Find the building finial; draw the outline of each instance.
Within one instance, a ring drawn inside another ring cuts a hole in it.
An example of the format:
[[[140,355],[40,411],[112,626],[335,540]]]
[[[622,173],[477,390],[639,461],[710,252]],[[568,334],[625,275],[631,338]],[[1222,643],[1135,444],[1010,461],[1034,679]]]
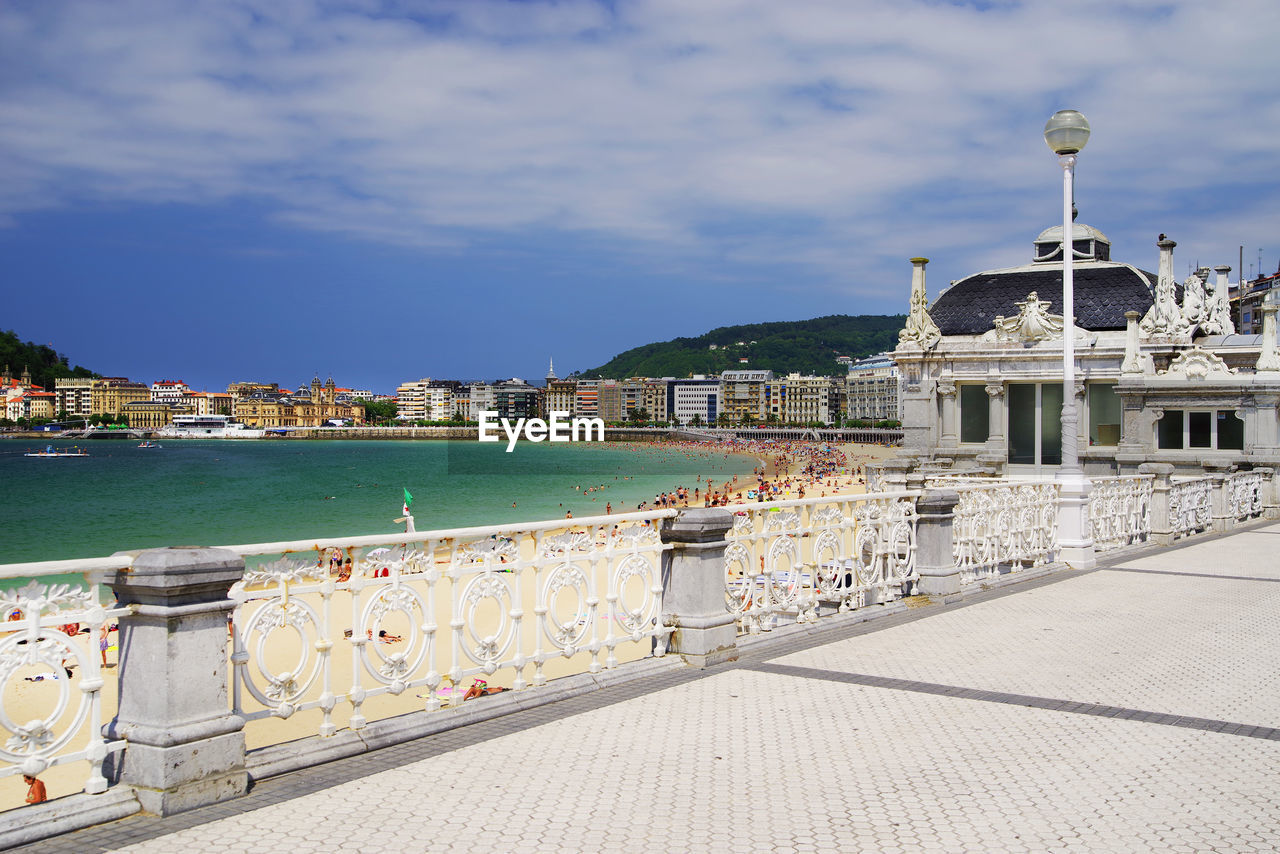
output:
[[[925,267],[928,262],[928,258],[916,257],[910,260],[913,266],[909,311],[905,328],[899,332],[899,346],[908,345],[918,346],[926,350],[936,345],[941,338],[940,330],[929,315],[927,309],[928,304],[925,283]]]

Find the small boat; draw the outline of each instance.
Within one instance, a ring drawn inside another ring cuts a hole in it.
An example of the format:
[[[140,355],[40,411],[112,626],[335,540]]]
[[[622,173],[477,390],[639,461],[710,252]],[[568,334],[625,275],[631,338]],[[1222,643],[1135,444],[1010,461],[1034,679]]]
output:
[[[65,450],[57,450],[51,445],[47,445],[44,451],[31,452],[25,453],[24,456],[29,457],[86,457],[90,455],[77,447]]]
[[[149,440],[145,440],[136,447],[142,449],[157,448],[161,448],[162,446]]]

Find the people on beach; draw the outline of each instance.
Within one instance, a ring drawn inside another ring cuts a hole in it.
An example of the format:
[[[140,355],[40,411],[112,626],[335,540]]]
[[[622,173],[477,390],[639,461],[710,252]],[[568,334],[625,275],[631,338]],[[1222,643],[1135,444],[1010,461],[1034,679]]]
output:
[[[25,801],[28,804],[35,804],[47,801],[47,791],[44,783],[35,776],[24,774],[23,776],[24,782],[29,786]]]
[[[463,698],[464,701],[487,695],[497,694],[509,689],[500,686],[488,687],[486,681],[482,679],[476,678],[466,693]]]

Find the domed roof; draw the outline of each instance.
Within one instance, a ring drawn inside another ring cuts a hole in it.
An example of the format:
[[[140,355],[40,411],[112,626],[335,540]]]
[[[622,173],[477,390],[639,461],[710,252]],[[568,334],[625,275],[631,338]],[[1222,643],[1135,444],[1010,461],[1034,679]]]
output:
[[[1035,290],[1040,299],[1049,303],[1053,314],[1063,314],[1062,285],[1062,229],[1061,225],[1044,229],[1035,241],[1035,254],[1030,265],[980,272],[958,280],[940,296],[928,310],[943,335],[977,335],[991,329],[997,317],[1012,317],[1018,314],[1018,303]],[[1075,323],[1087,330],[1125,329],[1125,312],[1131,310],[1143,313],[1152,305],[1155,275],[1127,264],[1111,261],[1109,257],[1110,242],[1101,231],[1085,224],[1073,223],[1072,230]]]
[[[1078,223],[1072,223],[1072,242],[1083,240],[1098,240],[1110,244],[1110,240],[1099,230],[1086,224]],[[1044,229],[1035,240],[1037,244],[1050,242],[1061,243],[1062,237],[1062,226],[1058,225]]]

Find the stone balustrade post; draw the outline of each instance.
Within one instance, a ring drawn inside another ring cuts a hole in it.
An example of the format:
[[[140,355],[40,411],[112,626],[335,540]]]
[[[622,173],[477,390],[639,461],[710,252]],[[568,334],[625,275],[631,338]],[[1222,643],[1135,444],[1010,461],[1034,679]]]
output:
[[[738,659],[736,619],[726,606],[724,554],[727,546],[726,536],[733,524],[734,516],[730,511],[714,508],[692,508],[680,512],[676,517],[665,520],[660,533],[663,542],[672,544],[673,548],[663,554],[664,595],[662,613],[675,628],[668,648],[696,667],[705,667]]]
[[[1256,467],[1252,470],[1262,475],[1263,479],[1261,494],[1263,509],[1263,518],[1272,520],[1280,518],[1280,490],[1277,489],[1276,474],[1280,469],[1269,467]]]
[[[243,719],[228,710],[228,616],[235,603],[227,597],[230,587],[244,575],[244,560],[229,550],[204,548],[171,548],[142,551],[129,569],[120,570],[108,579],[121,605],[130,606],[132,613],[119,619],[119,697],[117,717],[106,727],[109,737],[127,739],[127,748],[113,759],[112,776],[133,787],[143,810],[162,816],[241,796],[247,789]]]
[[[960,574],[954,558],[953,531],[954,511],[959,499],[958,491],[951,489],[935,488],[926,490],[924,495],[917,500],[916,566],[919,576],[919,592],[930,595],[945,595],[960,592]]]
[[[1203,462],[1202,466],[1206,474],[1211,477],[1211,525],[1210,530],[1216,533],[1223,533],[1234,527],[1236,522],[1231,506],[1230,486],[1229,475],[1234,467],[1231,463]]]
[[[1143,463],[1138,466],[1138,473],[1154,475],[1150,512],[1150,520],[1151,526],[1150,541],[1159,545],[1171,545],[1174,540],[1173,522],[1170,503],[1171,481],[1174,466],[1166,463]]]

